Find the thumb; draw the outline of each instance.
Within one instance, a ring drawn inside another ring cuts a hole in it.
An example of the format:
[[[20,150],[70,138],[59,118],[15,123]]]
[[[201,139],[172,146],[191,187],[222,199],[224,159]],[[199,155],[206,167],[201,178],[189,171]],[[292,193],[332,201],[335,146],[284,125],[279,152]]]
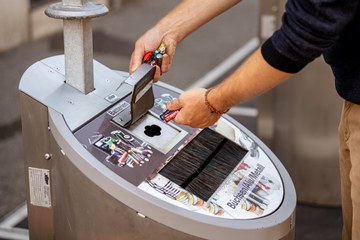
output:
[[[180,100],[179,99],[175,99],[173,100],[168,103],[167,102],[166,108],[169,110],[177,110],[183,107]]]
[[[138,48],[136,48],[133,52],[131,56],[131,58],[129,66],[129,70],[130,74],[134,72],[141,64],[142,62],[142,58],[144,54],[144,51]]]

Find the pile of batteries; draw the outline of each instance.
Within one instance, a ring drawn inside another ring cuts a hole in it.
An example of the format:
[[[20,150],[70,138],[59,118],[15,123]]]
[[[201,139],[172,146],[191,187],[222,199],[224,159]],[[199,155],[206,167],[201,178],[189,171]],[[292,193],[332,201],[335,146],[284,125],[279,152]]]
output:
[[[161,67],[163,56],[165,53],[166,49],[166,45],[163,43],[161,43],[159,47],[154,51],[148,52],[144,55],[143,59],[143,63],[147,63],[152,65],[153,66],[159,66]],[[176,117],[177,113],[178,115],[179,110],[167,110],[162,114],[160,115],[160,119],[166,122],[168,122]]]
[[[148,52],[144,55],[143,59],[143,63],[148,63],[152,65],[152,66],[156,66],[156,65],[161,67],[163,55],[164,55],[166,50],[166,46],[164,43],[160,43],[162,44],[154,51]]]

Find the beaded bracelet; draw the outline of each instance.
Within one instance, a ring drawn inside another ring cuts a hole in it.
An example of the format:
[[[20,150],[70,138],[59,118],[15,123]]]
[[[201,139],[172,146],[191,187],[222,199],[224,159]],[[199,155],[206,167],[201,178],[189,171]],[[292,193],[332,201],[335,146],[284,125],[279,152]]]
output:
[[[221,115],[226,113],[230,110],[228,109],[224,111],[220,111],[218,110],[213,106],[212,106],[208,100],[208,94],[209,94],[211,90],[212,90],[214,89],[210,88],[206,90],[205,95],[205,103],[206,105],[209,109],[212,114],[215,113]]]

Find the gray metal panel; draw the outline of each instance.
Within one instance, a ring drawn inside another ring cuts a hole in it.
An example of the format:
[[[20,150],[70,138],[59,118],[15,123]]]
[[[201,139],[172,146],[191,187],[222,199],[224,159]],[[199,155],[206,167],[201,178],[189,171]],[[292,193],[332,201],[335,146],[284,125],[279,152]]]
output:
[[[50,161],[46,160],[44,156],[47,153],[51,153],[50,138],[50,132],[48,129],[48,111],[47,107],[41,104],[32,98],[23,93],[20,95],[23,141],[24,151],[25,183],[27,187],[27,199],[30,199],[29,174],[28,167],[46,169],[52,171],[52,165]],[[53,207],[48,208],[32,205],[29,200],[27,205],[28,211],[28,223],[30,231],[29,234],[31,239],[44,240],[54,238],[54,211]]]
[[[259,141],[258,143],[270,157],[283,178],[285,191],[284,201],[278,210],[271,215],[266,217],[253,220],[226,220],[203,215],[188,211],[160,200],[142,191],[120,177],[107,168],[91,155],[75,138],[69,130],[65,123],[61,114],[49,108],[49,113],[51,130],[58,144],[65,152],[68,158],[81,172],[102,189],[116,199],[138,212],[162,224],[186,233],[208,239],[223,239],[225,235],[227,239],[237,239],[241,236],[247,239],[280,239],[288,235],[294,226],[294,214],[296,202],[296,194],[290,178],[278,160],[265,145],[260,142],[253,134],[245,130],[241,125],[237,125],[251,137]]]
[[[74,130],[102,111],[113,104],[105,98],[113,94],[118,100],[131,92],[131,87],[127,84],[123,82],[128,77],[128,73],[122,72],[116,72],[95,61],[94,62],[95,69],[94,73],[95,85],[95,90],[86,95],[74,88],[64,83],[65,77],[64,78],[65,70],[63,56],[54,56],[37,62],[27,69],[21,79],[19,89],[45,105],[57,110],[62,113],[70,129]]]

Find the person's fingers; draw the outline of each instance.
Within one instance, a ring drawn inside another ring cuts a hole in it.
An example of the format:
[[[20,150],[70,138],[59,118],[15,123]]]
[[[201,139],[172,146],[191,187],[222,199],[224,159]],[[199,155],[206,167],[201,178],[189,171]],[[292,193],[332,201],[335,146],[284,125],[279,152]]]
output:
[[[165,44],[166,48],[166,52],[163,56],[161,68],[162,73],[164,73],[168,72],[171,66],[173,57],[175,53],[176,45],[177,47],[177,42],[172,38],[168,36],[165,36],[163,39],[163,43]]]
[[[177,98],[178,99],[174,99],[168,103],[167,102],[166,108],[169,110],[177,110],[181,108],[182,108],[182,104],[180,100]]]
[[[162,73],[166,73],[168,72],[171,65],[170,63],[171,61],[170,56],[168,54],[164,54],[163,57],[162,61],[161,68]]]
[[[165,42],[166,48],[166,52],[170,57],[169,65],[170,63],[171,65],[171,62],[175,53],[175,52],[177,45],[177,41],[172,38],[169,36],[165,36],[163,40],[164,44]]]
[[[173,120],[175,123],[184,125],[188,125],[192,122],[189,119],[184,117],[184,114],[182,114],[181,109],[179,112]]]
[[[175,123],[184,125],[188,125],[189,123],[183,115],[184,115],[181,110],[181,109],[183,106],[180,99],[178,98],[176,99],[174,99],[168,103],[167,102],[166,108],[169,110],[178,110],[180,109],[176,116],[173,120]]]
[[[130,74],[134,72],[142,63],[144,54],[149,51],[154,51],[159,45],[159,39],[161,39],[161,32],[154,30],[145,33],[140,39],[136,41],[134,50],[131,56],[129,66],[129,70]],[[157,82],[162,74],[168,72],[171,65],[172,59],[175,53],[177,42],[172,38],[168,36],[165,36],[162,41],[166,47],[166,52],[163,56],[162,62],[160,68],[157,67],[156,72],[154,78],[154,82]]]
[[[129,66],[129,72],[131,73],[135,71],[141,64],[142,63],[142,59],[145,53],[144,47],[142,43],[138,41],[139,42],[136,42],[134,50],[131,56],[131,58]]]
[[[162,74],[162,72],[159,66],[155,66],[156,69],[155,72],[153,80],[154,83],[158,82],[158,81],[160,78]]]

